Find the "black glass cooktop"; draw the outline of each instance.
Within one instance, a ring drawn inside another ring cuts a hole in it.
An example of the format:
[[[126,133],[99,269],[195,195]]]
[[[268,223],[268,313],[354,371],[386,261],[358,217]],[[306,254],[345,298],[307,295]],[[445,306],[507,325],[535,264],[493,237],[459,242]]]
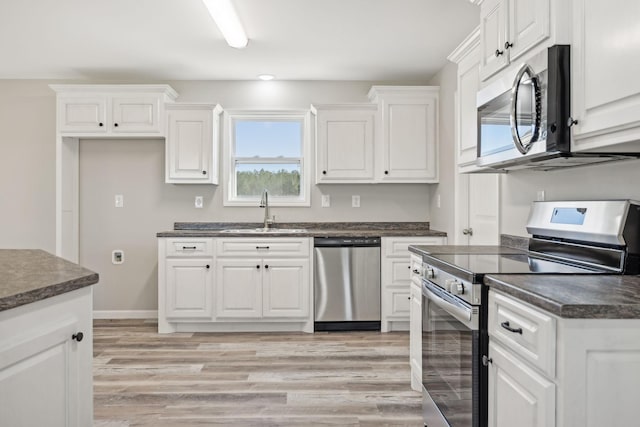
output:
[[[601,270],[588,268],[571,265],[530,256],[525,254],[433,254],[428,257],[440,261],[436,263],[441,268],[445,267],[442,263],[454,268],[459,269],[471,274],[574,274],[591,274],[603,272]]]

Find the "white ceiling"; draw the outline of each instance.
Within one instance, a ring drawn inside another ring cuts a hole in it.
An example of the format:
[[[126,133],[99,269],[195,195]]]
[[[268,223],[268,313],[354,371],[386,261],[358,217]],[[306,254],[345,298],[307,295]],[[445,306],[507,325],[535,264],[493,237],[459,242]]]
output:
[[[233,0],[250,40],[246,49],[238,50],[228,47],[209,15],[201,0],[0,0],[0,79],[163,80],[254,80],[259,73],[270,73],[282,80],[358,80],[400,82],[424,82],[445,64],[447,55],[479,24],[479,9],[467,0]]]

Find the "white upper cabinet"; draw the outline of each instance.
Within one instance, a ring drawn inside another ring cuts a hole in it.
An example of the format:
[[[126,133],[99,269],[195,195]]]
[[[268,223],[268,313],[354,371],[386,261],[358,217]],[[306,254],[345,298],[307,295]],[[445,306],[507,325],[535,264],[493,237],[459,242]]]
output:
[[[638,24],[640,17],[640,3],[621,0],[613,0],[605,2],[594,0],[573,0],[573,36],[571,65],[572,75],[572,117],[578,122],[573,127],[573,151],[597,150],[606,147],[606,151],[615,152],[622,152],[629,149],[632,144],[636,147],[640,138],[640,81],[637,77],[640,73],[640,40],[638,36]]]
[[[166,106],[166,153],[165,157],[166,165],[165,181],[169,183],[208,184],[218,184],[219,125],[222,109],[219,105],[171,104]]]
[[[480,83],[479,73],[480,53],[479,43],[480,39],[480,32],[479,27],[447,58],[451,61],[457,63],[457,90],[455,100],[455,133],[457,160],[459,172],[471,172],[477,169],[475,162],[477,155],[477,115],[476,98]]]
[[[507,26],[508,0],[488,0],[482,3],[481,8],[480,24],[481,30],[481,64],[483,80],[494,74],[503,68],[508,64],[508,53],[504,54],[504,47],[507,36]]]
[[[128,136],[137,137],[145,137],[149,136],[160,137],[164,136],[164,107],[165,103],[174,101],[177,96],[176,92],[170,87],[166,85],[50,85],[57,93],[57,119],[58,133],[63,136],[88,137]]]
[[[353,183],[357,182],[370,183],[374,181],[374,156],[377,106],[370,104],[352,104],[348,105],[317,105],[311,106],[316,115],[317,136],[316,147],[316,183]]]
[[[376,155],[376,182],[425,183],[438,183],[437,145],[438,141],[438,131],[439,87],[425,86],[373,86],[369,93],[369,100],[378,104],[381,121],[378,125],[379,133]]]
[[[565,0],[486,0],[481,3],[480,20],[481,48],[480,75],[482,80],[486,80],[515,60],[552,35],[551,27],[552,17],[557,20],[564,10],[564,6],[559,5],[552,11],[550,7]],[[562,30],[557,33],[553,31],[553,37],[549,44],[553,44],[556,34],[560,40],[565,35]],[[562,25],[568,27],[566,20]]]

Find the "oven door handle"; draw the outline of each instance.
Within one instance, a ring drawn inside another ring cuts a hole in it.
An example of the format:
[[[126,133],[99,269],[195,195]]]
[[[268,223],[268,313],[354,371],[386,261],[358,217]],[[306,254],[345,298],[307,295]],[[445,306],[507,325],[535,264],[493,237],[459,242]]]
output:
[[[475,329],[475,322],[473,318],[473,309],[465,304],[452,297],[448,296],[445,292],[438,289],[438,288],[427,281],[423,281],[423,294],[432,302],[459,320],[465,323],[470,328]]]

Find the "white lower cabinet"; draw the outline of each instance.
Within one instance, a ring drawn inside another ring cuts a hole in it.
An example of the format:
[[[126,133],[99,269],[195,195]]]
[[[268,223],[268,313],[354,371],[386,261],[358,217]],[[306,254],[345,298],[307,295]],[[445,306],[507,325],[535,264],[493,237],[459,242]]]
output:
[[[312,238],[237,238],[159,238],[159,332],[192,331],[262,331],[299,330],[313,333],[313,323],[311,293],[312,276],[310,259]]]
[[[158,329],[160,333],[175,332],[177,324],[184,322],[211,321],[213,317],[213,287],[214,247],[212,238],[160,238],[158,242]]]
[[[309,316],[309,260],[305,259],[237,258],[219,259],[217,264],[216,295],[216,319],[231,318],[303,318]]]
[[[279,259],[268,259],[264,261],[263,280],[263,317],[275,318],[282,317],[304,318],[310,315],[310,290],[311,284],[309,280],[310,270],[310,261],[306,259],[295,260]]]
[[[381,242],[381,332],[387,332],[397,330],[409,331],[410,311],[411,254],[407,248],[411,245],[441,245],[446,243],[446,237],[421,237],[382,237]]]
[[[488,425],[494,427],[528,426],[537,427],[569,427],[624,426],[637,425],[637,399],[634,398],[640,376],[640,319],[564,319],[507,295],[491,290],[489,294],[489,316],[488,320],[489,342],[489,399]]]
[[[216,266],[216,314],[218,318],[247,318],[256,319],[262,317],[262,284],[261,259],[241,259],[230,258],[228,259],[218,259]]]
[[[410,288],[410,354],[411,380],[411,386],[414,391],[421,391],[422,369],[422,260],[420,256],[411,253],[410,275],[411,279]]]
[[[511,352],[498,344],[491,342],[488,349],[492,359],[489,370],[489,416],[488,425],[496,427],[551,427],[555,426],[555,386],[554,382],[539,374],[522,362]]]
[[[167,307],[166,316],[175,319],[212,318],[212,307],[212,258],[194,259],[178,259],[166,259],[166,273]]]
[[[91,426],[93,421],[92,350],[92,293],[91,286],[30,304],[0,312],[0,424],[4,426],[33,426],[74,427]]]

